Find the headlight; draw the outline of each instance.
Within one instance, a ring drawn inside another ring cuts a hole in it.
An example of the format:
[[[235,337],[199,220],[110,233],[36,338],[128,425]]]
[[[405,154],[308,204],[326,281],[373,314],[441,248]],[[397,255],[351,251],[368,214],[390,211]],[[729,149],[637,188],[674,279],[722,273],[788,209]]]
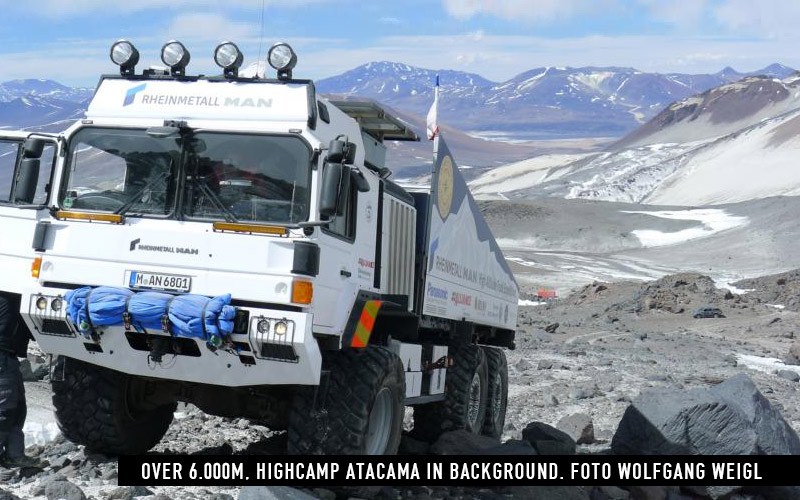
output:
[[[53,299],[51,303],[51,309],[56,312],[60,311],[62,309],[63,305],[63,301],[62,299],[57,297],[58,298]]]
[[[126,40],[119,40],[111,46],[110,56],[111,60],[121,68],[121,72],[123,75],[128,74],[133,74],[135,70],[135,66],[139,60],[139,53],[132,43]]]
[[[277,70],[279,79],[291,79],[291,71],[295,66],[297,62],[297,56],[291,47],[285,43],[281,42],[272,46],[268,53],[268,60],[270,65]]]
[[[257,329],[259,333],[264,334],[268,333],[269,331],[270,324],[268,320],[264,319],[258,321],[257,325]]]
[[[280,321],[275,324],[274,331],[276,335],[282,336],[286,334],[288,330],[288,326],[286,322],[284,321]]]
[[[243,61],[243,54],[235,44],[231,42],[223,42],[215,48],[214,58],[217,65],[224,69],[226,76],[236,76],[238,73],[238,69],[241,65]]]
[[[163,63],[172,69],[172,75],[183,75],[184,71],[190,60],[190,53],[182,43],[175,40],[173,40],[166,43],[162,48],[161,57]]]
[[[36,301],[36,305],[37,309],[41,310],[45,310],[47,306],[47,299],[44,297],[39,297]]]

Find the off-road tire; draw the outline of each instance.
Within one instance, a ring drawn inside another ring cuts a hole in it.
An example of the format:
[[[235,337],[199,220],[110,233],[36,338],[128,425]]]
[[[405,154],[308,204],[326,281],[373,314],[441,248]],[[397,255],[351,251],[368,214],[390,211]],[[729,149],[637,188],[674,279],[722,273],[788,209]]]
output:
[[[323,370],[329,371],[327,383],[317,387],[301,387],[296,390],[289,419],[288,440],[288,452],[295,455],[365,455],[370,415],[378,393],[386,387],[390,391],[392,422],[389,437],[383,454],[392,455],[397,453],[401,437],[404,413],[405,385],[404,367],[399,357],[383,346],[371,346],[362,350],[347,349],[326,354],[323,360]]]
[[[448,354],[453,360],[454,366],[447,369],[445,383],[446,397],[444,401],[414,406],[414,424],[413,435],[417,438],[433,443],[442,433],[464,429],[475,434],[482,434],[486,413],[488,390],[488,373],[486,357],[483,350],[479,346],[471,344],[450,349]],[[477,419],[474,425],[470,425],[469,413],[471,385],[477,372],[480,382],[480,402]]]
[[[483,430],[484,435],[495,438],[500,439],[504,429],[508,396],[508,370],[507,361],[504,353],[501,349],[484,346],[483,350],[487,360],[488,372],[488,392],[486,414]]]
[[[176,407],[175,403],[163,405],[150,410],[131,410],[128,398],[128,391],[134,381],[131,376],[105,368],[92,365],[60,355],[55,368],[57,374],[63,369],[63,381],[52,382],[53,400],[58,427],[68,440],[85,446],[91,451],[109,455],[140,454],[148,451],[159,442],[171,424]]]

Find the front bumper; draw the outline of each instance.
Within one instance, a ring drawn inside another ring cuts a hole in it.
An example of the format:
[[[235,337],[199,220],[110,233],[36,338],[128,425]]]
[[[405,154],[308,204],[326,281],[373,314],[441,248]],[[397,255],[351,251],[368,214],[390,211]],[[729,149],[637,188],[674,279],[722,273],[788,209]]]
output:
[[[53,301],[63,297],[68,290],[40,288],[27,290],[23,295],[20,311],[25,322],[43,351],[49,354],[65,356],[132,375],[233,387],[261,385],[318,385],[321,368],[321,356],[317,342],[312,333],[313,316],[307,313],[246,307],[250,314],[248,332],[230,336],[237,350],[209,349],[203,340],[190,338],[175,338],[160,331],[136,332],[121,326],[97,327],[95,339],[85,337],[76,330],[66,317],[65,307],[55,310],[52,306]],[[161,357],[153,355],[153,344],[176,343],[181,354],[165,354]],[[278,320],[288,324],[288,332],[280,336],[274,333],[274,325]],[[257,326],[262,320],[270,323],[269,333],[260,333]],[[47,302],[43,310],[36,306],[42,296]]]

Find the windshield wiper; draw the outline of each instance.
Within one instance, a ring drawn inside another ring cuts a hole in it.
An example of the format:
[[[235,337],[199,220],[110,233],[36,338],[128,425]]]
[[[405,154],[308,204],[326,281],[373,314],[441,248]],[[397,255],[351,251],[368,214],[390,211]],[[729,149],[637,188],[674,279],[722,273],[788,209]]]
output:
[[[191,175],[190,179],[191,185],[198,187],[203,194],[207,196],[212,203],[225,217],[228,222],[239,222],[235,215],[223,204],[216,193],[215,193],[206,185],[205,180]]]
[[[147,184],[127,201],[118,209],[114,213],[118,215],[125,215],[137,202],[144,193],[155,185],[169,176],[171,172],[171,164],[169,169],[161,172],[155,177],[146,183]]]

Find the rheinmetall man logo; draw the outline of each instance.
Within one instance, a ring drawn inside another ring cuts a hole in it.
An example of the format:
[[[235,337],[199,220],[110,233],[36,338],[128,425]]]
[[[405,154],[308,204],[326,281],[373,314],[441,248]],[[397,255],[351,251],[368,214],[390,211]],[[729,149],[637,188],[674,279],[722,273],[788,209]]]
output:
[[[134,101],[137,94],[145,90],[147,85],[146,83],[132,88],[128,90],[125,96],[123,103],[123,107],[131,105]]]

